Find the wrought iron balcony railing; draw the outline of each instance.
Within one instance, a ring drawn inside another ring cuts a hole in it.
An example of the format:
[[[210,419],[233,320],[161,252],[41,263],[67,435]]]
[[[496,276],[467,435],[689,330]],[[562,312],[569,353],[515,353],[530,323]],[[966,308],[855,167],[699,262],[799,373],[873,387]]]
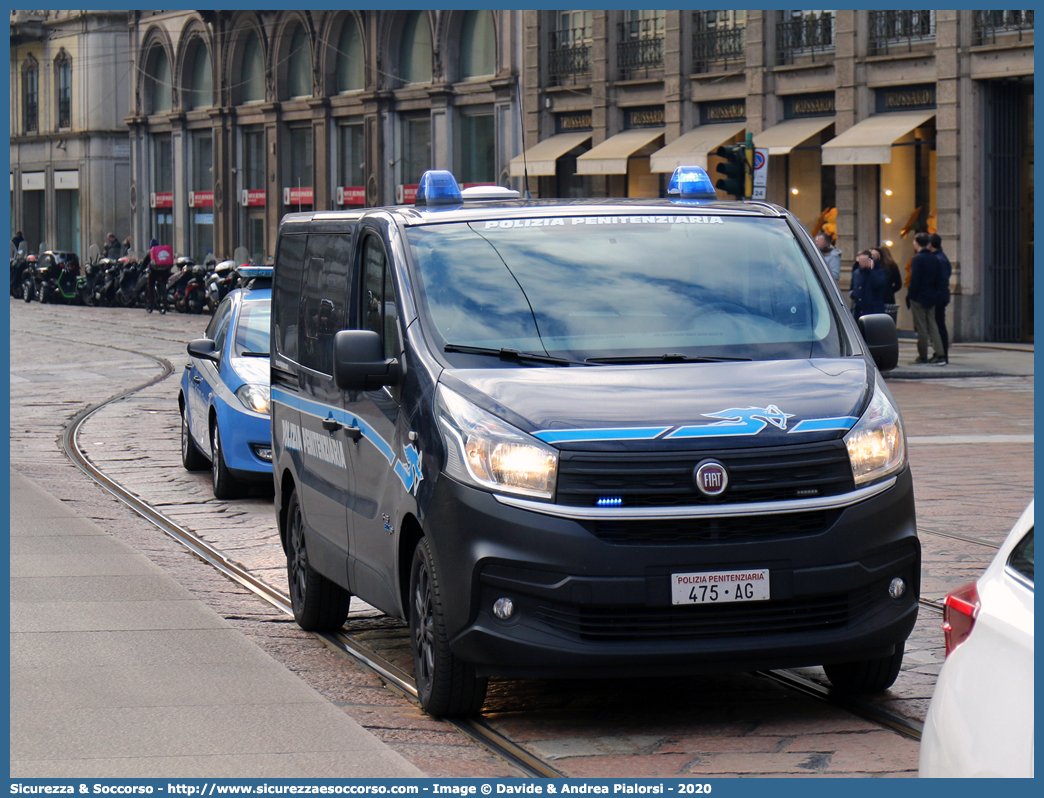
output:
[[[663,18],[635,20],[618,24],[617,64],[621,78],[636,77],[639,73],[662,68],[663,64],[664,42]]]
[[[879,10],[869,12],[869,50],[871,54],[886,54],[900,50],[912,51],[914,43],[929,41],[935,38],[935,12],[931,10]]]
[[[976,10],[974,14],[975,44],[996,44],[998,34],[1004,34],[1017,33],[1017,41],[1022,41],[1024,34],[1033,30],[1034,10],[1008,10],[988,11]]]
[[[693,34],[693,73],[704,73],[714,71],[717,67],[727,71],[730,64],[741,65],[745,63],[745,28],[738,27],[698,31]]]
[[[591,39],[590,28],[574,28],[550,32],[549,62],[548,67],[550,77],[557,79],[579,76],[590,73]]]
[[[798,56],[809,56],[812,61],[834,51],[835,47],[834,36],[834,18],[830,12],[824,12],[819,16],[810,15],[806,17],[782,20],[777,26],[777,50],[780,64],[790,64]]]

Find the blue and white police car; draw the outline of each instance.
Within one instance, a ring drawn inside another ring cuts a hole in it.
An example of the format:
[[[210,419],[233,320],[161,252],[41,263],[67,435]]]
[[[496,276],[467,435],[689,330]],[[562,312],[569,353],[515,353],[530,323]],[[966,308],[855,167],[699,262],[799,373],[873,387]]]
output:
[[[203,337],[188,343],[189,362],[185,366],[178,397],[181,420],[181,448],[183,465],[188,471],[211,470],[215,498],[232,499],[243,495],[249,482],[266,484],[271,480],[272,458],[269,406],[269,347],[272,267],[243,267],[239,268],[240,278],[248,286],[230,292],[217,307]]]
[[[342,627],[352,594],[409,623],[420,705],[432,715],[462,715],[481,709],[488,677],[599,677],[823,665],[834,687],[854,691],[884,690],[895,681],[918,610],[920,552],[903,422],[880,372],[894,367],[899,357],[895,325],[886,314],[853,319],[810,236],[789,211],[763,202],[717,202],[709,176],[697,167],[675,173],[666,199],[534,200],[472,198],[447,171],[425,173],[414,206],[289,214],[280,225],[272,299],[271,380],[274,497],[296,620],[306,630]]]

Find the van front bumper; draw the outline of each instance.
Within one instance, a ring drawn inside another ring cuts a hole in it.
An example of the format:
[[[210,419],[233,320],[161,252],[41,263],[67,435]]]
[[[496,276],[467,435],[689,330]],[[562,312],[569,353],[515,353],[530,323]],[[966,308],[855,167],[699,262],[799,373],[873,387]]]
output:
[[[715,518],[605,522],[561,517],[505,504],[492,495],[440,476],[423,522],[443,578],[440,591],[453,653],[476,666],[480,675],[552,678],[682,674],[802,666],[862,660],[889,655],[908,638],[917,617],[920,561],[910,469],[900,472],[891,487],[869,498],[795,522],[793,514],[756,516],[756,535],[734,518],[726,531],[682,544],[671,542],[671,524],[714,524]],[[672,605],[671,574],[768,568],[771,592],[769,600],[701,605]],[[492,611],[494,601],[510,597],[515,611],[507,621],[496,618]],[[894,578],[903,579],[906,590],[898,599],[888,594]],[[624,535],[616,524],[628,524]]]

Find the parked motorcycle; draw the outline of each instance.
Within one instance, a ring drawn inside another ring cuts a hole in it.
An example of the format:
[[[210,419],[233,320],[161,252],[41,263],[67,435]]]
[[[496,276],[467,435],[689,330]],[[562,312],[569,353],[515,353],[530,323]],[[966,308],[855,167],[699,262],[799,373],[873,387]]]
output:
[[[204,281],[206,270],[202,265],[195,264],[191,258],[180,257],[175,260],[176,269],[167,282],[167,308],[173,308],[180,313],[202,313],[206,302]]]
[[[42,304],[79,304],[81,298],[77,285],[80,275],[80,263],[76,253],[47,250],[43,253],[38,260],[34,274],[37,294]]]
[[[15,298],[22,298],[23,294],[23,282],[28,254],[28,247],[25,241],[21,241],[17,249],[12,252],[10,263],[10,286],[11,296]]]
[[[144,288],[146,284],[141,278],[146,271],[132,254],[119,259],[120,268],[119,281],[116,291],[116,301],[120,306],[131,308],[136,306],[144,300]]]
[[[31,302],[37,295],[36,283],[35,279],[36,267],[38,259],[36,255],[28,254],[24,262],[24,267],[22,273],[22,298],[27,303]]]
[[[98,305],[98,298],[95,291],[100,292],[101,285],[104,275],[104,269],[100,263],[100,251],[97,245],[92,244],[88,251],[88,259],[84,266],[84,274],[77,280],[77,289],[84,304],[90,306]]]

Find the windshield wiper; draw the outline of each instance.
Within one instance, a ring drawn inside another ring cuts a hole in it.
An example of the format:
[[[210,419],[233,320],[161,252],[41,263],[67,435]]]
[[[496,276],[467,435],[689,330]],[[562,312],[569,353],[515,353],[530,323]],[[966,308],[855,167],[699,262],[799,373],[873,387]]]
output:
[[[537,362],[566,366],[579,363],[575,361],[543,354],[527,353],[515,349],[505,348],[500,349],[453,344],[446,344],[443,351],[481,355],[496,356],[504,360],[529,360]]]
[[[695,357],[672,353],[666,353],[661,355],[647,355],[593,358],[588,358],[584,361],[588,363],[608,364],[671,363],[675,362],[698,363],[730,362],[737,361],[750,361],[752,358],[736,357]]]
[[[256,351],[244,351],[238,354],[241,357],[269,357],[270,353],[266,351],[264,352]]]

